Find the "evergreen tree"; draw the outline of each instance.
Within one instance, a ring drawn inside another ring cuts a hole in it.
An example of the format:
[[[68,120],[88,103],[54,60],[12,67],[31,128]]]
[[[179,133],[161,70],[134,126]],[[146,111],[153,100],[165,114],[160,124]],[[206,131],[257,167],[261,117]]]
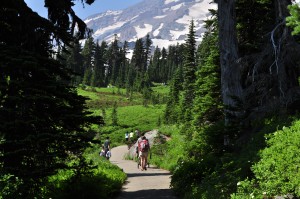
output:
[[[156,82],[161,82],[159,76],[160,67],[161,63],[160,62],[161,56],[161,52],[159,48],[157,46],[154,51],[153,55],[151,59],[148,72],[150,80]]]
[[[129,59],[127,58],[128,48],[128,43],[129,42],[125,41],[121,50],[120,55],[120,65],[119,72],[117,80],[117,85],[120,89],[122,87],[124,88],[126,84],[126,74],[128,73],[129,63]]]
[[[118,76],[121,63],[121,50],[118,44],[119,41],[118,40],[116,34],[114,40],[112,43],[109,48],[108,53],[108,59],[107,76],[108,82],[114,85],[116,84],[116,81]]]
[[[144,52],[145,50],[144,59],[145,59],[144,62],[145,66],[144,67],[144,71],[147,71],[149,66],[151,54],[151,50],[152,40],[150,38],[149,34],[147,34],[145,40],[144,45],[145,43],[145,48]]]
[[[164,115],[164,123],[169,124],[174,124],[180,121],[178,116],[181,112],[180,107],[180,92],[182,89],[182,76],[181,78],[182,72],[181,67],[179,67],[175,73],[171,82],[170,86],[170,90],[168,99]]]
[[[93,40],[93,37],[89,37],[86,41],[83,48],[82,52],[83,60],[83,65],[84,71],[83,84],[87,85],[91,85],[91,81],[92,75],[94,72],[94,62],[95,48],[95,44]]]
[[[94,59],[94,72],[92,75],[91,85],[94,86],[98,87],[105,86],[105,66],[107,62],[106,58],[107,48],[108,47],[106,42],[105,41],[101,41],[101,47],[98,42],[96,43]]]
[[[192,120],[192,112],[193,102],[195,95],[195,90],[196,68],[195,62],[196,52],[196,46],[194,24],[193,19],[190,24],[189,31],[186,41],[185,46],[184,62],[183,71],[183,98],[181,107],[182,109],[182,113],[181,115],[184,122],[187,122]]]
[[[82,49],[80,44],[78,40],[76,38],[69,46],[63,47],[59,47],[58,55],[57,56],[57,60],[58,60],[64,65],[72,71],[71,84],[75,86],[76,86],[82,82],[83,74],[84,74],[83,65],[83,58],[81,54]]]
[[[89,123],[101,124],[101,120],[95,117],[91,117],[85,106],[85,98],[78,95],[75,89],[69,85],[70,77],[69,69],[54,59],[55,55],[51,43],[58,45],[65,43],[70,44],[73,40],[73,28],[77,23],[79,29],[78,38],[82,39],[85,33],[86,25],[76,16],[71,7],[73,5],[71,0],[61,0],[59,4],[54,1],[45,1],[49,14],[49,20],[42,18],[29,8],[24,1],[2,1],[0,12],[0,72],[1,76],[0,91],[0,146],[1,150],[0,163],[0,170],[1,180],[5,176],[10,176],[19,182],[14,184],[16,191],[10,190],[9,195],[1,195],[2,197],[15,198],[43,198],[41,193],[42,187],[47,181],[47,177],[57,173],[58,169],[64,169],[71,167],[76,170],[80,169],[75,160],[83,160],[83,152],[90,144],[91,139],[86,134],[84,129],[89,127]],[[7,181],[2,181],[2,185],[6,186]],[[72,165],[68,164],[67,160],[75,163]],[[71,21],[69,21],[69,15],[73,16]],[[87,168],[87,165],[81,165],[82,168]]]
[[[196,127],[196,129],[209,123],[211,124],[220,120],[223,116],[222,111],[221,86],[219,57],[218,38],[218,33],[216,17],[215,17],[209,21],[206,21],[206,29],[209,30],[205,34],[197,52],[198,56],[199,69],[197,73],[196,89],[195,96],[193,112],[194,118],[194,124]]]
[[[167,82],[171,79],[174,72],[177,68],[178,66],[176,62],[177,58],[176,57],[176,46],[169,46],[168,51],[167,61],[166,70],[167,68],[166,72],[166,76],[165,78],[166,78],[165,82]]]
[[[145,61],[144,57],[145,53],[144,43],[142,39],[137,39],[135,45],[133,52],[133,55],[131,61],[131,67],[134,67],[132,68],[138,72],[136,73],[142,73],[142,75],[145,71]]]

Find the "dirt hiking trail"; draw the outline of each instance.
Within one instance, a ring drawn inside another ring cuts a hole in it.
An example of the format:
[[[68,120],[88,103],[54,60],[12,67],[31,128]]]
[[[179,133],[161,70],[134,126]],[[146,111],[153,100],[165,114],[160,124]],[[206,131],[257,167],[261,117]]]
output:
[[[170,188],[170,174],[168,171],[154,167],[150,161],[150,167],[146,171],[142,171],[137,168],[137,162],[130,160],[125,160],[124,157],[128,150],[127,146],[126,145],[120,146],[112,149],[112,156],[110,159],[111,162],[121,168],[127,175],[127,179],[125,184],[124,184],[120,194],[115,199],[177,199]]]

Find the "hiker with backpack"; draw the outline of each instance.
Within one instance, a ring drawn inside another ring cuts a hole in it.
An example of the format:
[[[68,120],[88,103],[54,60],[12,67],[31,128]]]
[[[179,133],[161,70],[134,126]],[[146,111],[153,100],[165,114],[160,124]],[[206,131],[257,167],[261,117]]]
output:
[[[106,139],[104,143],[105,156],[105,158],[107,153],[110,149],[110,141],[109,137],[106,137]]]
[[[148,152],[150,149],[150,147],[148,139],[147,140],[145,136],[142,137],[140,142],[138,142],[139,153],[141,169],[143,172],[143,170],[147,170],[146,166],[147,162]]]

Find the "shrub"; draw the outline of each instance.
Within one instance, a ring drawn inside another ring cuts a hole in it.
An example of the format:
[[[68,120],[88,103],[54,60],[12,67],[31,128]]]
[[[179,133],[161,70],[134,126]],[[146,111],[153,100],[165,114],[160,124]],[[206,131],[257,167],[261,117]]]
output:
[[[253,198],[261,198],[264,194],[268,197],[272,197],[280,195],[292,194],[298,197],[300,196],[300,171],[299,173],[300,158],[299,154],[300,150],[300,121],[296,121],[290,128],[285,127],[266,137],[267,147],[260,152],[260,161],[252,166],[252,168],[255,178],[251,182],[247,180],[239,182],[242,186],[238,187],[238,192],[230,197],[233,199],[239,199],[239,196],[248,196],[252,193]]]

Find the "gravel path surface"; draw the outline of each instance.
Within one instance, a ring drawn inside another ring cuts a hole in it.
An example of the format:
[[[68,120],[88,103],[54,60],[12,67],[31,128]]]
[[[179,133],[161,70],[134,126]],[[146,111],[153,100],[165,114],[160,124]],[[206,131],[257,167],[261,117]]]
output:
[[[137,163],[133,161],[124,159],[125,154],[128,152],[127,146],[120,146],[112,149],[112,157],[109,159],[112,163],[120,167],[126,173],[128,177],[126,182],[123,186],[122,190],[117,199],[178,199],[174,195],[171,189],[169,188],[170,184],[170,176],[171,176],[169,172],[165,170],[157,168],[150,164],[150,169],[148,167],[146,171],[142,171],[137,168]]]

